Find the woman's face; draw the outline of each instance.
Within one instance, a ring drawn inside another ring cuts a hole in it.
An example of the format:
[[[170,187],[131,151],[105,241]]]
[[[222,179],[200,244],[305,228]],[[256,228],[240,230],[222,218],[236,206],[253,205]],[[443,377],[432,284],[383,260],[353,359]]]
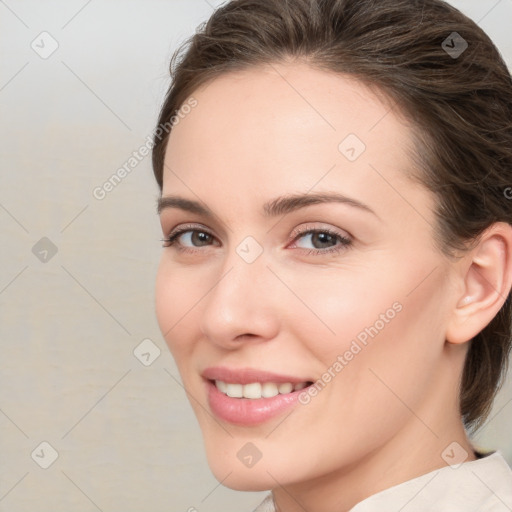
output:
[[[434,443],[446,442],[436,434],[442,429],[446,408],[453,408],[455,394],[446,392],[447,376],[456,390],[457,364],[446,356],[445,332],[454,298],[451,263],[433,245],[434,201],[430,193],[407,177],[413,166],[407,151],[412,145],[409,129],[392,110],[353,78],[332,74],[295,63],[256,68],[220,77],[192,94],[198,104],[173,128],[167,148],[160,216],[164,236],[174,241],[163,249],[157,280],[156,301],[158,321],[174,357],[203,433],[209,462],[216,477],[229,487],[254,491],[317,478],[355,466],[385,453],[399,459],[422,449],[410,440],[421,438],[429,451]]]

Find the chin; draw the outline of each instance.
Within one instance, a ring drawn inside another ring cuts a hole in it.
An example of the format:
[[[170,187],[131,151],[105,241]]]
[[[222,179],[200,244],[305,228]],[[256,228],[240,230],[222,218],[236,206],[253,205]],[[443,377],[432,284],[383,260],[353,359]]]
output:
[[[215,462],[209,463],[210,469],[217,480],[224,486],[233,490],[251,492],[267,491],[276,486],[275,480],[263,469],[250,468],[246,469],[234,469],[226,464],[218,465]]]
[[[228,441],[214,438],[205,439],[206,456],[210,470],[217,480],[224,486],[233,490],[254,492],[265,491],[276,486],[276,481],[271,475],[275,477],[282,472],[282,467],[276,467],[277,460],[273,456],[269,461],[264,457],[258,460],[248,461],[244,460],[244,455],[252,452],[246,448],[244,453],[243,449],[248,445],[248,440],[235,436]]]

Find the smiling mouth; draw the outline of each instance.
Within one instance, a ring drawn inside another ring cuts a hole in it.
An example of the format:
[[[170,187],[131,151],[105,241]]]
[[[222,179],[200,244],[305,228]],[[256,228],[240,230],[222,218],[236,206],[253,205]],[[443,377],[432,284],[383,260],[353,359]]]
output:
[[[309,381],[296,383],[286,382],[279,383],[269,382],[256,382],[245,384],[235,383],[231,383],[219,380],[210,381],[214,384],[218,391],[231,398],[243,398],[256,400],[263,398],[271,398],[275,396],[289,394],[295,391],[302,390],[313,383]]]

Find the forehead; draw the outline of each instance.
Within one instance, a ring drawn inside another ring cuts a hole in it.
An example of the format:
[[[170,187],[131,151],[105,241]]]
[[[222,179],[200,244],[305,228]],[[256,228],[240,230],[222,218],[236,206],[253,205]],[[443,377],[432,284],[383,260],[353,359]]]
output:
[[[354,77],[318,70],[305,64],[290,63],[262,66],[220,76],[192,93],[197,105],[172,130],[166,153],[163,193],[195,193],[204,200],[208,196],[213,204],[218,198],[218,204],[254,202],[254,208],[269,197],[288,192],[305,192],[309,190],[335,190],[369,201],[373,200],[390,204],[397,199],[397,192],[392,188],[414,187],[405,177],[413,165],[408,153],[412,148],[411,127],[384,101]],[[410,194],[425,192],[411,189]]]

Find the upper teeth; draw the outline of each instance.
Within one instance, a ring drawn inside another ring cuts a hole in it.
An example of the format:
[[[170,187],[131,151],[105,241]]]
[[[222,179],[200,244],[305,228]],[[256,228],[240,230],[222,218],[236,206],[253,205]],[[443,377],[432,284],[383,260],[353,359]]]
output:
[[[253,399],[268,398],[276,396],[278,394],[285,394],[293,391],[302,389],[307,386],[307,382],[296,383],[298,384],[286,383],[279,383],[279,384],[270,382],[260,383],[256,382],[247,384],[227,383],[219,380],[215,380],[215,384],[218,390],[230,397],[239,398],[248,398]]]

